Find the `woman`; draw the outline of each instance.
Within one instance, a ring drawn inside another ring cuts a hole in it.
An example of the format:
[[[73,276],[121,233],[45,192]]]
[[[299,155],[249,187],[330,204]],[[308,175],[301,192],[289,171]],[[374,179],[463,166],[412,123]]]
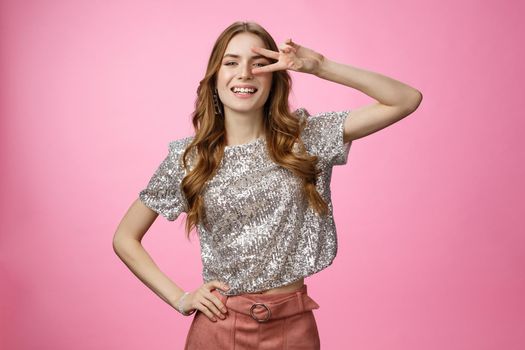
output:
[[[199,85],[193,118],[195,135],[172,141],[167,155],[121,221],[113,240],[114,250],[133,273],[159,296],[183,315],[195,314],[186,341],[186,349],[274,349],[281,348],[320,349],[320,341],[313,310],[320,306],[308,295],[304,278],[320,271],[331,264],[337,252],[337,241],[329,188],[332,166],[346,164],[351,142],[377,131],[404,118],[417,108],[423,96],[418,90],[380,74],[335,62],[289,39],[279,47],[265,29],[253,22],[236,22],[224,30],[213,47],[205,76]],[[172,222],[183,212],[187,213],[186,234],[196,227],[200,239],[203,267],[203,284],[198,288],[186,292],[160,271],[139,242],[159,214]],[[360,90],[379,101],[352,111],[330,112],[312,116],[303,108],[291,112],[288,103],[291,81],[288,70],[306,73]]]

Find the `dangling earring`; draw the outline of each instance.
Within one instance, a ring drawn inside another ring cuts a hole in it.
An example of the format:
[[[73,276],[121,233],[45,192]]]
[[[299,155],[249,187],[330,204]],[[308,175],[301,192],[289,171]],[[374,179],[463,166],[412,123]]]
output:
[[[214,108],[216,117],[217,116],[221,116],[222,118],[223,114],[220,105],[218,96],[218,92],[216,88],[215,88],[212,95],[213,95]]]

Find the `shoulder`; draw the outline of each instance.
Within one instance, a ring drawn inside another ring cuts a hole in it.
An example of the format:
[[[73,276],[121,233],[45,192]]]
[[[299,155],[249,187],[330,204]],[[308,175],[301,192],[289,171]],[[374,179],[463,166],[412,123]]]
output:
[[[299,108],[297,108],[292,114],[296,116],[301,120],[304,120],[311,116],[310,115],[308,111],[305,108],[301,107]]]
[[[295,110],[293,113],[299,119],[301,130],[301,136],[306,142],[309,138],[337,137],[344,131],[344,122],[350,111],[349,110],[321,112],[313,115],[309,113],[306,109],[301,107]]]
[[[302,107],[297,109],[292,113],[302,122],[305,123],[305,128],[314,127],[320,127],[327,126],[331,124],[338,124],[342,122],[346,118],[350,111],[349,110],[333,111],[328,111],[317,113],[313,115],[309,113],[307,109]]]
[[[307,125],[308,125],[308,121],[312,118],[311,114],[308,112],[306,108],[300,107],[302,108],[298,108],[291,114],[294,116],[298,119],[301,130],[304,130]]]
[[[182,173],[186,173],[184,163],[183,156],[186,149],[194,138],[193,134],[192,136],[188,136],[173,140],[169,142],[169,150],[168,157],[175,168],[178,171]],[[192,153],[188,159],[189,161],[188,166],[190,167],[186,170],[191,170],[193,167],[195,156],[195,152]]]
[[[312,115],[304,108],[300,108],[293,112],[300,120],[301,127],[300,136],[308,152],[319,156],[331,164],[335,165],[344,164],[350,147],[350,143],[344,144],[344,126],[345,120],[349,114],[350,110],[334,111],[323,112]]]
[[[194,137],[195,136],[187,136],[185,137],[170,141],[168,146],[169,146],[170,153],[174,155],[182,155],[185,150],[189,144],[190,144]]]

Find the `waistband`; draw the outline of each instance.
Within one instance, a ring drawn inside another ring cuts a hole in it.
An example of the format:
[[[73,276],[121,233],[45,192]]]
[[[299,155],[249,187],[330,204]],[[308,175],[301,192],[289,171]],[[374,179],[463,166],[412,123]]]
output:
[[[215,289],[211,292],[218,297],[227,309],[250,316],[255,320],[259,322],[266,322],[270,320],[283,318],[291,316],[315,309],[319,309],[319,305],[307,294],[307,286],[305,283],[299,290],[291,292],[271,294],[266,294],[250,293],[231,296],[222,295]]]

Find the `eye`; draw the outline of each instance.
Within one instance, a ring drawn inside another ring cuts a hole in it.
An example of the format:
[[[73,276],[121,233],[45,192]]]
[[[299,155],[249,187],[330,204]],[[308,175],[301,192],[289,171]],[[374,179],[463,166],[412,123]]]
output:
[[[259,63],[255,63],[255,65],[264,66],[268,64],[261,62],[260,62]]]
[[[232,61],[228,61],[230,62],[227,62],[223,65],[227,66],[231,66],[232,64],[236,64],[236,62]]]

